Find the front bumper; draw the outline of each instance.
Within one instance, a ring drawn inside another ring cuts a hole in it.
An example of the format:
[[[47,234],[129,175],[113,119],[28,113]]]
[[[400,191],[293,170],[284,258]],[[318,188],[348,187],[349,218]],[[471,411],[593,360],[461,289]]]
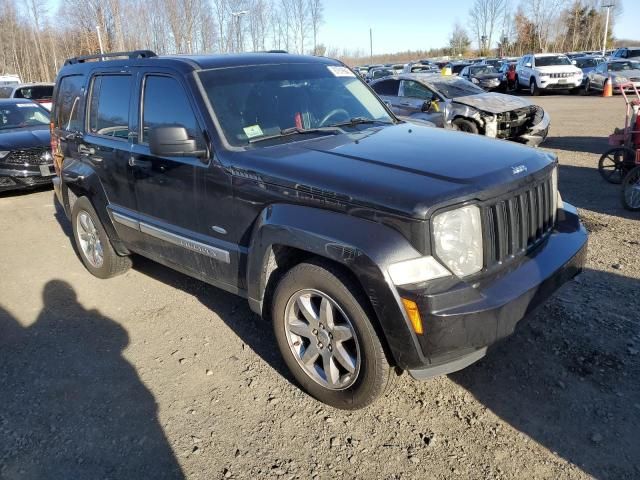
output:
[[[525,144],[529,146],[536,147],[540,145],[546,138],[548,134],[550,126],[550,117],[546,111],[544,111],[542,120],[537,124],[531,127],[531,129],[526,133],[518,137],[517,141],[521,143]]]
[[[582,84],[583,77],[575,77],[557,78],[541,77],[538,87],[543,90],[555,90],[570,89],[579,88]]]
[[[21,169],[16,169],[15,166],[9,166],[0,164],[0,191],[4,191],[31,188],[43,185],[51,184],[53,176],[53,164],[47,165],[42,165],[42,169],[38,166],[28,166]]]
[[[587,234],[578,217],[574,207],[565,203],[564,208],[558,211],[558,220],[555,229],[542,246],[496,274],[467,283],[461,280],[443,279],[420,290],[409,290],[399,289],[399,296],[414,300],[419,306],[425,333],[417,336],[423,355],[429,360],[423,365],[408,367],[409,372],[414,378],[421,379],[458,370],[483,357],[488,346],[513,333],[518,323],[543,303],[562,285],[580,272],[585,262],[587,247]]]

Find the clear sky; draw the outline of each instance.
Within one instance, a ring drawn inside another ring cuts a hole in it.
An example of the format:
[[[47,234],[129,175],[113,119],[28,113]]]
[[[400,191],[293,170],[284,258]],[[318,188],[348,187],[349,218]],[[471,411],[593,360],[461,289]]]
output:
[[[473,0],[323,0],[325,21],[320,33],[320,42],[329,47],[346,48],[352,50],[359,49],[369,52],[369,28],[373,28],[373,44],[374,54],[389,53],[408,50],[421,50],[446,46],[454,23],[457,19],[464,27],[468,22],[468,16]],[[623,14],[618,17],[614,26],[614,35],[618,38],[624,38],[640,40],[640,0],[617,0],[622,4]],[[510,0],[515,9],[520,0]]]

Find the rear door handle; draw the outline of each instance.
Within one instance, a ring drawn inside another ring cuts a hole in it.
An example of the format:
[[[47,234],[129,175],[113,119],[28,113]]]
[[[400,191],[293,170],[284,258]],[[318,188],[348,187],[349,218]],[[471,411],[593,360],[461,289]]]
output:
[[[128,163],[131,167],[149,168],[153,165],[151,161],[142,160],[138,159],[133,156],[130,156]]]

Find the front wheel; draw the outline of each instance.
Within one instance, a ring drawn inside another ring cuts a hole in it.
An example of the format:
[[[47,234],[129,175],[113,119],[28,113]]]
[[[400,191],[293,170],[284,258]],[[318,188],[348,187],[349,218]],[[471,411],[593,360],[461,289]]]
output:
[[[537,85],[535,78],[532,78],[530,81],[530,94],[533,96],[538,96],[540,95],[540,91]]]
[[[627,173],[633,168],[635,164],[634,160],[635,154],[633,150],[626,147],[615,147],[604,153],[599,160],[598,166],[598,170],[601,176],[608,182],[614,184],[620,184]]]
[[[453,126],[454,124],[458,130],[461,131],[474,134],[478,134],[479,132],[477,125],[472,120],[468,120],[463,118],[457,118],[452,121]]]
[[[640,166],[636,166],[626,175],[622,183],[622,203],[625,209],[632,211],[640,211]]]
[[[78,253],[87,270],[95,276],[102,279],[110,278],[125,272],[131,267],[131,259],[126,256],[120,256],[115,252],[103,227],[91,203],[87,197],[79,197],[74,204],[72,212],[72,225],[74,238]]]
[[[336,268],[320,263],[302,263],[290,270],[279,283],[274,294],[272,314],[274,332],[281,353],[288,367],[297,381],[306,392],[320,401],[337,408],[353,410],[363,407],[371,403],[384,392],[391,378],[391,370],[380,340],[372,323],[370,309],[353,281]]]

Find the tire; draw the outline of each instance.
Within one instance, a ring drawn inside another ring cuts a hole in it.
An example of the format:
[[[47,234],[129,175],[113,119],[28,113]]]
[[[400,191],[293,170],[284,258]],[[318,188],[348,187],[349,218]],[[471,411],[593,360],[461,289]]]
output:
[[[640,166],[636,166],[627,173],[622,183],[621,198],[623,207],[628,210],[633,211],[640,211]]]
[[[98,278],[107,279],[124,273],[130,268],[132,263],[130,257],[118,255],[113,248],[107,235],[91,203],[87,197],[80,197],[75,201],[71,215],[73,234],[77,251],[83,263],[89,272]]]
[[[635,165],[634,159],[635,155],[634,150],[624,147],[615,147],[604,153],[600,158],[598,164],[598,170],[601,176],[608,182],[614,184],[621,184],[626,175]]]
[[[275,289],[272,305],[272,317],[275,336],[281,353],[289,369],[303,390],[316,399],[335,408],[353,410],[361,408],[371,403],[384,393],[392,377],[391,369],[381,342],[371,321],[372,313],[358,287],[338,269],[321,262],[299,264],[284,275]],[[328,362],[331,375],[325,371],[325,355],[332,356]],[[333,311],[333,316],[322,315],[322,305],[327,305],[326,311]],[[311,306],[306,311],[311,313],[304,315],[300,305]],[[305,367],[302,360],[308,352],[310,360]],[[348,338],[342,341],[335,340],[339,331],[342,338]],[[339,357],[349,359],[349,362],[339,361]],[[344,367],[349,364],[350,370]],[[349,339],[347,331],[352,335]]]
[[[531,96],[538,96],[540,95],[540,91],[537,85],[535,78],[532,77],[530,80],[529,91]]]
[[[460,132],[461,131],[474,134],[478,134],[479,132],[477,125],[473,121],[462,118],[456,118],[452,122]]]
[[[591,95],[592,91],[591,84],[589,80],[587,80],[583,91],[583,95],[587,96]]]

